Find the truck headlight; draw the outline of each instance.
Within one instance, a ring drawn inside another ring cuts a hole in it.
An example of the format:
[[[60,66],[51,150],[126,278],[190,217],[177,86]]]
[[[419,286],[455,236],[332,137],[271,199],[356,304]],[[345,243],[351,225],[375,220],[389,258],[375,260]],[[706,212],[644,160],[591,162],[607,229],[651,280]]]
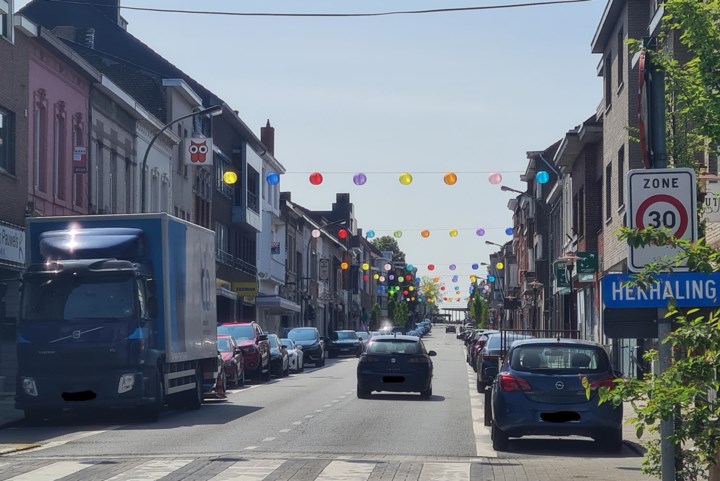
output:
[[[34,378],[24,377],[26,378],[22,378],[22,384],[23,390],[26,394],[35,397],[39,396]]]
[[[117,392],[120,394],[127,392],[133,389],[135,382],[135,374],[124,374],[120,376]]]

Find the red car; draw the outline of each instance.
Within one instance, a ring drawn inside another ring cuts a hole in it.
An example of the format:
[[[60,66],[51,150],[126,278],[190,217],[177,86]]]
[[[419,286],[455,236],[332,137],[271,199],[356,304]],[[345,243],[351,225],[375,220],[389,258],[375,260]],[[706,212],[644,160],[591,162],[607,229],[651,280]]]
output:
[[[264,381],[270,379],[270,349],[268,341],[268,337],[257,323],[252,322],[250,323],[225,323],[218,325],[217,331],[218,335],[230,335],[241,349],[243,357],[245,371],[249,377],[256,381]]]
[[[218,350],[222,357],[227,382],[235,386],[244,386],[245,380],[244,359],[240,348],[232,337],[228,335],[218,335],[217,340]]]

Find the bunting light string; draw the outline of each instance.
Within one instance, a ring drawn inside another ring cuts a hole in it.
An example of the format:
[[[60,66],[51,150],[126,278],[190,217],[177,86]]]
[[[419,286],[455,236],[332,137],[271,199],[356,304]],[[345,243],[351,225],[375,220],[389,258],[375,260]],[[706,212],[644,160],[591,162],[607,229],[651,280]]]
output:
[[[361,172],[343,171],[327,171],[323,172],[315,171],[310,172],[296,171],[285,172],[283,175],[294,174],[307,175],[309,183],[316,186],[323,183],[325,175],[352,175],[351,179],[354,184],[358,186],[363,186],[370,180],[368,175],[397,175],[399,183],[406,186],[412,184],[414,179],[413,175],[437,175],[440,180],[446,185],[451,186],[456,185],[461,179],[458,174],[468,176],[483,175],[487,175],[487,181],[492,185],[499,185],[503,179],[503,174],[521,174],[525,171],[517,170],[509,170],[505,171],[428,171],[406,172],[380,171]],[[280,174],[274,171],[266,173],[265,181],[272,185],[279,183]]]

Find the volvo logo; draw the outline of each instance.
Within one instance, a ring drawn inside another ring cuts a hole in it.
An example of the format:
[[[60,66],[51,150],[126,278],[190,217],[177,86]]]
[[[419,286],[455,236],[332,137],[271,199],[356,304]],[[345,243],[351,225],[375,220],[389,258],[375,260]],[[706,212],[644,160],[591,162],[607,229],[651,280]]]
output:
[[[560,390],[564,389],[564,383],[561,381],[557,381],[555,384],[556,389]]]
[[[82,333],[80,330],[76,330],[72,332],[72,335],[73,339],[78,339],[81,337]]]

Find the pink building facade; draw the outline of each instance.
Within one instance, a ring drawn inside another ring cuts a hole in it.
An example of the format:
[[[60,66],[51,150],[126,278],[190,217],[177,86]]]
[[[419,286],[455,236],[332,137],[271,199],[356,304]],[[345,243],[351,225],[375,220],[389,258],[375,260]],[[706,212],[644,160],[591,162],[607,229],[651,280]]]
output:
[[[33,215],[50,216],[87,214],[88,194],[87,177],[87,153],[83,154],[83,148],[87,149],[88,139],[89,83],[85,75],[36,41],[30,49],[29,54],[28,150],[28,194],[34,210]]]

